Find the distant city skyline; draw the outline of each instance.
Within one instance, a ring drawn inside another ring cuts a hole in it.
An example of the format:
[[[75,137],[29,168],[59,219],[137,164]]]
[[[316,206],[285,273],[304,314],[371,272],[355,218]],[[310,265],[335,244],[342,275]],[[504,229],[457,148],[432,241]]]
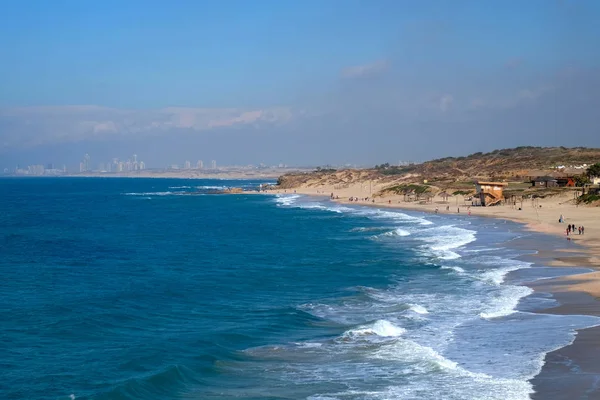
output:
[[[143,171],[148,169],[159,170],[203,170],[210,171],[219,169],[216,160],[210,160],[210,165],[206,170],[203,160],[197,160],[194,164],[189,160],[182,161],[181,164],[176,163],[165,166],[156,166],[148,167],[144,161],[138,159],[138,155],[134,154],[129,158],[122,160],[117,157],[113,157],[110,161],[96,161],[89,153],[85,153],[77,166],[68,167],[67,164],[60,164],[61,168],[54,168],[55,163],[41,164],[32,164],[24,166],[19,164],[13,167],[6,166],[1,168],[0,172],[6,174],[29,175],[35,176],[48,175],[55,175],[83,173],[123,173],[139,171]],[[261,163],[256,164],[232,165],[224,165],[223,168],[286,168],[289,166],[283,163],[268,165]]]

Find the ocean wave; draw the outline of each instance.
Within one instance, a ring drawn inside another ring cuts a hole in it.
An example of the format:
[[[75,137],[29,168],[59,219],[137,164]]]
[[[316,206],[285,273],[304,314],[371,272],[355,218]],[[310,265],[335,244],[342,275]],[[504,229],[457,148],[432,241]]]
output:
[[[416,313],[421,314],[429,314],[429,311],[424,307],[418,304],[410,304],[410,310]]]
[[[386,219],[398,222],[408,223],[412,223],[425,226],[427,225],[431,225],[434,223],[426,219],[415,216],[409,215],[399,211],[390,211],[378,209],[369,208],[365,207],[360,207],[362,208],[352,209],[355,214],[367,217],[371,219]]]
[[[370,238],[375,239],[379,239],[383,237],[393,237],[397,236],[402,237],[409,236],[411,233],[408,231],[401,228],[397,228],[392,230],[391,230],[381,234],[375,235]]]
[[[521,299],[533,293],[533,289],[525,286],[504,286],[499,292],[494,295],[487,306],[485,311],[481,312],[479,316],[485,319],[491,319],[498,318],[510,315],[516,312],[516,308]]]
[[[228,188],[225,186],[214,186],[208,185],[206,186],[197,186],[196,189],[205,190],[224,190]]]
[[[391,227],[385,227],[381,226],[379,227],[358,227],[350,229],[350,232],[363,232],[382,231],[392,229]]]
[[[287,195],[277,194],[274,199],[276,203],[280,206],[290,206],[295,205],[296,201],[302,196],[293,194]]]
[[[458,266],[441,266],[440,269],[451,270],[458,274],[465,274],[465,270],[462,268]]]
[[[403,328],[397,326],[386,320],[378,320],[372,324],[363,326],[346,331],[342,336],[342,340],[351,340],[368,336],[376,336],[385,338],[394,337],[398,337],[407,331]]]
[[[192,187],[188,186],[171,186],[173,187],[168,187],[168,189],[176,189],[174,190],[181,189],[189,189]]]
[[[186,193],[184,192],[183,192],[161,191],[163,192],[136,192],[124,193],[124,195],[131,196],[162,196],[181,195]]]
[[[425,248],[435,256],[441,259],[450,260],[462,257],[453,250],[460,248],[476,240],[476,231],[458,227],[451,225],[445,225],[426,229],[420,232],[420,239],[426,243]]]

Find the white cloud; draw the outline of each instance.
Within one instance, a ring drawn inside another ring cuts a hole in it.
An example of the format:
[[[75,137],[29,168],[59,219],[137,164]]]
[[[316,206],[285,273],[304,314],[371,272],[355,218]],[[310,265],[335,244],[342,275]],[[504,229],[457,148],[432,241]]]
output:
[[[278,107],[255,109],[166,108],[155,110],[129,110],[90,106],[63,106],[61,107],[27,107],[0,109],[0,131],[5,147],[33,146],[50,143],[77,141],[93,137],[111,136],[115,134],[134,135],[161,132],[167,134],[172,129],[197,131],[197,132],[240,125],[254,125],[260,123],[273,125],[285,123],[293,119],[295,113],[290,107]]]
[[[447,95],[443,95],[440,99],[439,105],[442,112],[446,112],[450,107],[454,101],[454,99],[452,95],[446,94]]]
[[[371,75],[383,72],[389,67],[389,63],[384,60],[379,60],[372,63],[348,67],[344,68],[341,72],[342,77],[347,78],[356,78],[364,76]]]

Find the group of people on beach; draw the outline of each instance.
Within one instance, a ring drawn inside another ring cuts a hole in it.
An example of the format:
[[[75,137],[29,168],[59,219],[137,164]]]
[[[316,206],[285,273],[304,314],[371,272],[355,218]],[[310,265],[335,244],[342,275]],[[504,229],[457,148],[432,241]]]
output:
[[[369,201],[369,197],[362,198],[354,197],[350,197],[349,200],[351,202],[365,201]],[[331,195],[331,199],[333,199],[333,192]],[[375,201],[373,200],[372,200],[373,202]]]
[[[568,236],[572,233],[573,235],[577,231],[579,235],[583,235],[584,233],[584,226],[582,226],[576,227],[575,224],[569,224],[567,227],[566,231],[566,235]]]

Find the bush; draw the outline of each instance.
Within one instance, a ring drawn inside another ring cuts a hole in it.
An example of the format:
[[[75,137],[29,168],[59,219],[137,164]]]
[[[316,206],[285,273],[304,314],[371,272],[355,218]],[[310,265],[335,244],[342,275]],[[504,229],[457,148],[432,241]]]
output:
[[[583,202],[584,203],[589,204],[600,200],[600,195],[596,194],[586,194],[579,197],[578,200],[579,203]]]
[[[392,192],[396,194],[406,194],[410,192],[413,192],[418,195],[426,193],[430,190],[430,186],[411,184],[405,184],[401,185],[397,185],[383,189],[382,192]]]

